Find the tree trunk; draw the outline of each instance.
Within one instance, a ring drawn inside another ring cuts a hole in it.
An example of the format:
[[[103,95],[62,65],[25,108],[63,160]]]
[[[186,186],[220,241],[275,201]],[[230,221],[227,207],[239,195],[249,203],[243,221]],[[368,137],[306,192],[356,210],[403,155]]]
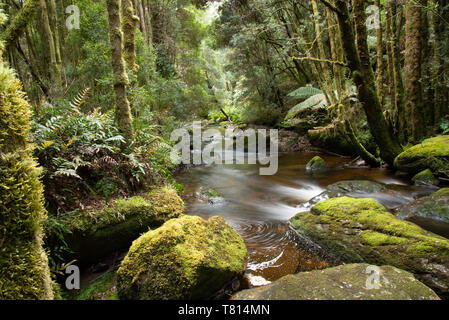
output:
[[[381,105],[384,106],[385,104],[385,100],[383,87],[384,83],[384,63],[383,54],[384,48],[383,43],[382,22],[381,11],[381,7],[380,0],[375,0],[375,4],[379,11],[379,16],[378,18],[379,22],[379,26],[376,31],[377,51],[377,93],[381,101]]]
[[[58,64],[56,56],[55,42],[55,38],[51,29],[49,17],[49,11],[45,0],[40,0],[42,24],[44,32],[45,39],[46,39],[49,51],[50,65],[50,79],[54,82],[56,89],[61,87],[61,65]]]
[[[111,57],[112,67],[114,74],[114,86],[116,97],[116,119],[121,132],[128,143],[132,140],[133,136],[132,120],[129,102],[126,95],[126,88],[128,81],[122,49],[123,35],[121,28],[120,5],[120,0],[107,0],[107,4],[109,24],[109,32],[111,51]]]
[[[56,61],[58,66],[58,70],[62,70],[62,64],[61,49],[60,36],[57,12],[55,0],[49,0],[49,5],[50,11],[49,9],[50,22],[53,32],[54,37]]]
[[[312,5],[314,16],[313,16],[315,28],[316,37],[316,41],[318,46],[319,58],[322,60],[326,59],[326,55],[324,47],[324,43],[322,38],[320,24],[320,13],[318,8],[318,4],[316,0],[312,0]],[[330,99],[330,104],[336,104],[337,100],[334,92],[330,70],[326,62],[322,62],[320,63],[326,86],[328,94],[327,94]]]
[[[421,52],[423,48],[421,40],[422,24],[422,10],[421,6],[422,2],[414,0],[407,0],[406,5],[406,40],[405,63],[405,72],[404,76],[405,82],[405,98],[406,102],[405,107],[407,116],[407,121],[408,137],[410,142],[415,143],[419,142],[425,135],[424,108],[422,96],[421,75],[421,67],[422,59]]]
[[[435,67],[433,77],[434,81],[433,84],[435,97],[434,98],[435,104],[434,125],[439,125],[441,118],[448,113],[449,101],[449,89],[445,82],[448,78],[449,62],[444,58],[449,50],[448,40],[449,34],[449,28],[448,24],[449,18],[449,0],[439,0],[438,3],[439,4],[437,13],[434,17],[435,42],[434,47],[434,53]]]
[[[376,89],[374,75],[370,62],[366,39],[366,27],[365,8],[363,0],[353,0],[354,17],[354,21],[356,28],[356,40],[349,15],[348,4],[344,1],[336,1],[335,3],[338,13],[337,15],[341,32],[341,39],[350,71],[357,88],[359,100],[362,104],[366,113],[371,132],[380,150],[381,158],[390,165],[393,165],[395,157],[403,150],[395,137],[391,134],[386,120],[382,111],[382,107]]]
[[[136,57],[136,53],[135,36],[137,27],[139,22],[139,18],[135,15],[133,5],[131,0],[122,0],[123,29],[124,37],[124,57],[129,69],[136,70],[137,66],[135,62]]]
[[[405,137],[407,136],[406,127],[406,118],[404,106],[404,85],[402,77],[400,58],[400,30],[402,29],[402,25],[398,25],[399,19],[396,18],[398,14],[398,8],[400,11],[400,15],[403,8],[397,4],[396,0],[388,0],[387,5],[387,9],[391,18],[390,27],[391,25],[390,44],[392,59],[392,76],[394,92],[393,96],[394,100],[392,102],[395,128],[400,141],[405,144]]]

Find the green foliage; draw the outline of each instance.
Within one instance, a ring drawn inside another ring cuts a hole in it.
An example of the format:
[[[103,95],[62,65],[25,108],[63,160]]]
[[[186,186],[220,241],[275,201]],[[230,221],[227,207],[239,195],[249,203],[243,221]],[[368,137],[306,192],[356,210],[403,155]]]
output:
[[[440,124],[440,128],[442,132],[442,134],[448,134],[449,132],[449,116],[446,116],[446,117],[442,119]]]
[[[52,210],[58,208],[63,203],[64,210],[74,209],[81,203],[90,198],[102,197],[108,199],[123,192],[128,193],[147,187],[153,183],[172,179],[171,170],[175,168],[170,159],[171,145],[162,137],[167,134],[161,126],[153,123],[157,120],[151,112],[144,112],[136,121],[135,126],[136,130],[135,137],[131,144],[126,146],[114,120],[112,111],[103,113],[98,110],[87,112],[82,112],[79,103],[69,103],[61,101],[57,106],[46,105],[39,107],[39,115],[33,131],[36,148],[35,154],[44,168],[44,181],[47,186],[46,191],[46,198]],[[65,185],[73,185],[69,190]]]
[[[311,86],[306,86],[297,89],[289,93],[287,96],[288,97],[292,99],[303,100],[309,99],[311,97],[319,94],[323,94],[323,92],[322,91]]]

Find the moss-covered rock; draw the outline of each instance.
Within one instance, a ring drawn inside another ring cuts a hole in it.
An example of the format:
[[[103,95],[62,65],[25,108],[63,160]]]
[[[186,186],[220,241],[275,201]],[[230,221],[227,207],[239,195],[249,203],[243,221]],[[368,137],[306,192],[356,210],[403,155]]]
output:
[[[182,216],[181,218],[170,220],[161,227],[143,235],[133,243],[128,254],[123,261],[118,271],[118,292],[120,299],[155,300],[188,299],[197,299],[208,298],[234,278],[242,274],[246,267],[247,250],[242,239],[232,227],[221,217],[213,217],[206,221],[199,217],[193,216]]]
[[[365,264],[349,264],[317,271],[303,272],[293,275],[288,275],[266,286],[242,291],[232,297],[233,300],[439,300],[439,297],[429,288],[419,281],[410,273],[391,266],[385,266],[379,267],[379,281],[377,289],[372,281],[367,281],[370,274],[373,274],[372,266]]]
[[[341,197],[347,195],[365,197],[369,194],[370,195],[382,192],[386,190],[386,185],[377,182],[366,180],[345,180],[329,185],[324,192],[314,197],[307,202],[301,205],[302,211],[308,211],[314,205],[322,201],[332,198]]]
[[[310,212],[300,213],[291,219],[293,227],[301,234],[307,237],[338,257],[342,261],[347,263],[364,262],[376,265],[391,265],[413,273],[421,281],[443,296],[449,296],[449,240],[431,233],[412,223],[398,219],[373,199],[356,199],[348,197],[340,197],[327,200],[316,204]]]
[[[395,160],[394,165],[398,170],[407,172],[412,174],[416,174],[424,170],[429,169],[436,175],[449,177],[449,135],[444,135],[424,140],[423,142],[408,149],[399,155]]]
[[[449,225],[449,188],[443,188],[438,191],[427,197],[421,198],[401,207],[399,210],[398,217],[402,219],[409,219],[415,217],[417,217],[435,220],[445,223]]]
[[[310,160],[306,166],[306,170],[309,171],[317,171],[322,170],[327,168],[327,165],[324,159],[323,160],[320,156],[316,156]]]
[[[184,204],[173,188],[169,187],[162,187],[144,195],[124,200],[117,200],[103,208],[91,212],[80,210],[65,214],[59,218],[58,229],[62,230],[64,239],[68,246],[74,253],[70,257],[78,260],[82,263],[92,263],[113,252],[128,248],[134,240],[149,229],[160,227],[165,222],[171,219],[176,218],[183,214]],[[47,231],[50,245],[55,239],[58,231],[50,226]]]
[[[430,169],[425,169],[427,170],[422,171],[415,175],[412,179],[415,185],[419,186],[426,185],[437,185],[439,184],[439,180],[435,177]]]
[[[42,247],[42,226],[48,216],[43,205],[43,188],[39,179],[41,172],[32,156],[33,145],[29,144],[31,138],[30,130],[31,124],[30,120],[31,112],[30,107],[22,90],[20,82],[14,77],[12,70],[5,66],[1,59],[0,53],[0,271],[0,299],[16,300],[29,299],[54,299],[53,285],[49,271],[47,257]]]

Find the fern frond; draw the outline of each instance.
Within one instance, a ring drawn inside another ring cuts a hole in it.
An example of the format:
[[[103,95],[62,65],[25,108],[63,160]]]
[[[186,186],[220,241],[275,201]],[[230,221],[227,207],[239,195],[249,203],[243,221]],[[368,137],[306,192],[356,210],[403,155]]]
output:
[[[304,110],[311,109],[315,110],[323,108],[326,108],[327,106],[326,98],[324,94],[318,94],[309,98],[303,102],[295,106],[290,110],[284,120],[288,120],[294,117]]]
[[[82,104],[84,104],[87,98],[90,88],[86,88],[82,90],[81,90],[75,98],[71,101],[70,106],[74,111],[79,112],[80,108],[81,108]]]
[[[323,92],[319,89],[315,88],[311,86],[306,86],[297,89],[291,92],[286,96],[290,98],[290,99],[299,100],[304,100],[309,98],[318,94],[322,94]]]

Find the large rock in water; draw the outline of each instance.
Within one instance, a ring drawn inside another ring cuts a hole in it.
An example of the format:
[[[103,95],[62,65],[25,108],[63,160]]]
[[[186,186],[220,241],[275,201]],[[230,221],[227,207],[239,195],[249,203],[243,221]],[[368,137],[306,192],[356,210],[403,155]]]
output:
[[[306,170],[309,171],[317,171],[327,169],[327,165],[324,159],[323,160],[320,156],[316,156],[310,160],[306,166]]]
[[[307,237],[344,262],[349,263],[365,262],[375,265],[391,265],[413,273],[421,281],[433,289],[441,296],[449,297],[449,240],[431,233],[412,223],[398,219],[373,199],[356,199],[348,197],[328,199],[317,204],[308,212],[300,213],[291,219],[293,227],[302,235]]]
[[[430,169],[425,169],[427,170],[422,171],[415,175],[412,179],[414,185],[421,186],[436,186],[439,184],[439,180],[435,177]]]
[[[398,217],[402,219],[406,219],[421,225],[425,225],[430,230],[434,232],[445,236],[449,235],[449,188],[444,188],[427,197],[424,197],[407,204],[398,209]],[[436,229],[432,230],[432,227]]]
[[[205,299],[210,297],[236,277],[245,272],[247,251],[243,240],[231,226],[222,217],[213,217],[207,220],[194,216],[185,216],[166,222],[162,227],[144,234],[134,242],[117,273],[118,277],[118,294],[120,299],[151,300]]]
[[[401,171],[407,172],[412,174],[416,174],[424,170],[429,169],[436,175],[449,177],[449,135],[444,135],[425,140],[420,144],[416,145],[400,154],[395,160],[394,164],[397,169]]]
[[[322,201],[332,198],[340,197],[348,195],[355,197],[363,197],[365,198],[374,194],[382,192],[386,190],[386,185],[374,181],[362,180],[345,180],[329,185],[324,192],[314,197],[307,202],[300,205],[300,211],[309,211],[312,206]]]
[[[233,300],[439,300],[438,296],[429,288],[419,281],[410,273],[391,266],[385,266],[379,267],[379,280],[377,284],[369,279],[370,275],[374,273],[371,265],[365,264],[348,264],[337,267],[285,276],[278,280],[266,286],[241,291],[232,297]]]
[[[87,210],[79,210],[63,215],[59,220],[57,225],[47,226],[47,242],[51,246],[58,243],[57,233],[62,231],[64,240],[73,252],[68,258],[76,259],[82,263],[93,263],[116,251],[127,249],[136,238],[150,229],[160,227],[165,221],[182,216],[184,209],[184,203],[173,188],[163,187],[144,195],[122,200],[116,200],[103,208],[91,211]]]

